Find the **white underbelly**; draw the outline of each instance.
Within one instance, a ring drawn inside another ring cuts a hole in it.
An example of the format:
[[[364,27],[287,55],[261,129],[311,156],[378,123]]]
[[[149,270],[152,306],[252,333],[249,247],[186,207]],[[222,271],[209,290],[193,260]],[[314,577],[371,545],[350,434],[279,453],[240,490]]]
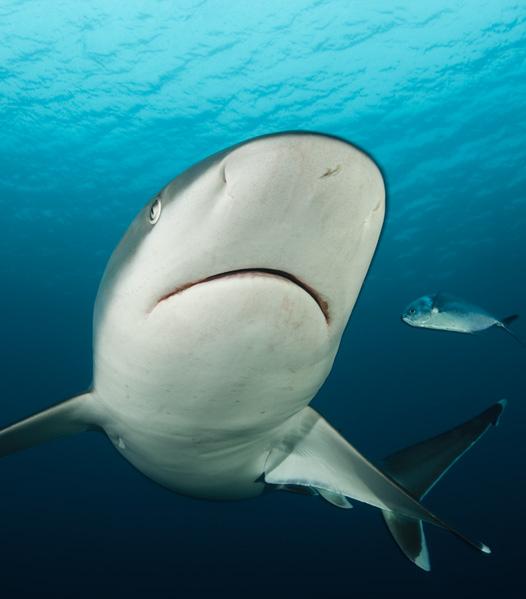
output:
[[[214,428],[202,427],[195,423],[194,427],[186,426],[182,428],[169,421],[134,422],[124,418],[108,418],[105,429],[111,441],[124,458],[150,479],[174,492],[193,497],[212,500],[232,500],[252,497],[262,494],[265,485],[260,481],[268,454],[283,425],[273,430],[256,427],[235,430],[227,426]]]
[[[279,278],[262,276],[216,281],[192,287],[179,295],[160,303],[155,310],[132,327],[101,326],[95,337],[93,393],[97,396],[105,422],[100,423],[124,457],[151,479],[176,492],[209,499],[235,499],[260,494],[265,486],[255,482],[261,474],[276,431],[295,414],[309,404],[329,373],[337,350],[339,336],[332,337],[325,316],[311,296],[294,284]]]

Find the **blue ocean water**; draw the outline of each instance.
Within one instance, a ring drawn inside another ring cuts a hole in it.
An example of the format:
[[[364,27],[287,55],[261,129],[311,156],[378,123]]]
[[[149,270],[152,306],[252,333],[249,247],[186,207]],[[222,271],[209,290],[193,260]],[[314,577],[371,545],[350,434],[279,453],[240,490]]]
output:
[[[1,460],[1,597],[87,597],[202,596],[228,593],[231,597],[344,596],[510,597],[523,596],[524,490],[525,350],[500,329],[478,337],[413,329],[400,322],[402,308],[416,297],[441,290],[467,298],[500,316],[523,314],[512,330],[526,340],[526,164],[524,104],[526,97],[526,6],[518,0],[418,2],[273,0],[129,1],[4,0],[0,5],[1,221],[0,234],[2,339],[0,425],[7,424],[81,391],[91,380],[91,316],[98,283],[111,252],[137,212],[156,191],[185,168],[216,151],[259,134],[305,128],[343,137],[365,149],[380,165],[388,186],[388,213],[379,246],[331,375],[312,404],[369,458],[376,459],[468,419],[505,396],[510,402],[500,424],[451,470],[426,499],[426,504],[443,518],[493,548],[492,556],[480,555],[440,530],[427,530],[433,572],[420,572],[398,552],[375,509],[358,504],[347,513],[314,498],[275,493],[247,502],[213,504],[180,497],[150,483],[121,458],[101,435],[85,435],[59,440]]]

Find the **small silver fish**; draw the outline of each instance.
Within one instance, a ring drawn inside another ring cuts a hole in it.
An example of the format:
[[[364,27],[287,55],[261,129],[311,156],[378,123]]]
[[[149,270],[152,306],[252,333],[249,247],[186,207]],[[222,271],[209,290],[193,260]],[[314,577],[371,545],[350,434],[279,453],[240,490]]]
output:
[[[519,315],[513,315],[500,320],[478,306],[467,301],[449,294],[439,292],[438,294],[424,296],[419,298],[408,305],[402,315],[402,320],[411,326],[472,334],[480,333],[494,326],[501,327],[523,345],[525,344],[507,328]]]

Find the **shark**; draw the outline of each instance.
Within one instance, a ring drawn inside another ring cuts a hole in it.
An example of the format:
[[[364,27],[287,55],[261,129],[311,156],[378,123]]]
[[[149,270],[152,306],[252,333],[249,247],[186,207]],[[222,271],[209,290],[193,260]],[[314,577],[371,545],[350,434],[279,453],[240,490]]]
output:
[[[149,479],[174,492],[198,499],[229,501],[253,498],[271,491],[288,491],[317,496],[338,508],[349,509],[352,499],[379,508],[396,542],[410,560],[425,571],[431,567],[422,523],[429,523],[449,531],[479,551],[489,553],[487,545],[468,538],[428,510],[420,501],[455,461],[498,421],[506,400],[499,401],[470,421],[397,453],[376,464],[367,459],[309,405],[328,376],[379,239],[385,213],[385,185],[379,166],[363,151],[340,138],[318,133],[292,131],[257,137],[214,154],[186,170],[158,192],[138,214],[112,254],[102,278],[95,303],[93,322],[93,380],[85,391],[0,430],[0,457],[68,435],[91,431],[105,435],[122,456]]]

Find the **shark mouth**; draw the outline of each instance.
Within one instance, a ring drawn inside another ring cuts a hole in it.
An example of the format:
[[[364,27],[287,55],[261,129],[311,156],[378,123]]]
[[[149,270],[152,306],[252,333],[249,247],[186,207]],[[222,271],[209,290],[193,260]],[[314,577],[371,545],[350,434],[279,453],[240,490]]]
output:
[[[307,294],[311,296],[318,306],[323,314],[327,322],[329,322],[329,317],[328,302],[322,299],[316,290],[311,287],[293,275],[284,271],[265,268],[248,268],[246,269],[239,269],[217,274],[182,285],[160,299],[158,304],[196,285],[219,279],[237,276],[250,275],[272,276],[287,280],[304,290]]]

